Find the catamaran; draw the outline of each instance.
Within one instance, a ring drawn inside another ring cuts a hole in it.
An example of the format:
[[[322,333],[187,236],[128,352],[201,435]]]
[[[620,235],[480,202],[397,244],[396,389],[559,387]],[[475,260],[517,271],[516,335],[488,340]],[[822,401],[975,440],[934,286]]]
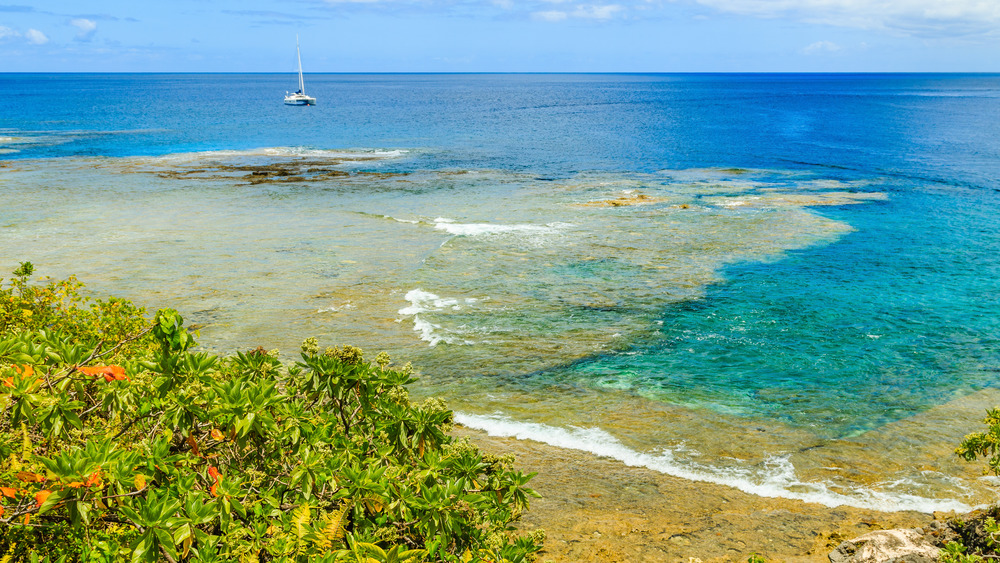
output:
[[[304,89],[304,84],[298,36],[296,36],[296,46],[298,62],[298,91],[289,94],[286,90],[286,95],[283,102],[288,105],[315,105],[316,99],[305,94]]]

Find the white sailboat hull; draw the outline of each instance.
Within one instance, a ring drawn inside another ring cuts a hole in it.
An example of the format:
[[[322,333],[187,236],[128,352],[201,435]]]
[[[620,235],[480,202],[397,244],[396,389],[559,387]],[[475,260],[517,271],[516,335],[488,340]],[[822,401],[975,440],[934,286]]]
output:
[[[286,94],[283,102],[288,105],[315,105],[316,99],[313,97],[298,93]]]

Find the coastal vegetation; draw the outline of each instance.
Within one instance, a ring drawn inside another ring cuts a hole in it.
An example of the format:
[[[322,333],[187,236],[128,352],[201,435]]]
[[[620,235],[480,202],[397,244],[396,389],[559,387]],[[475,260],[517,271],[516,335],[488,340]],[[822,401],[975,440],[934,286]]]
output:
[[[943,563],[979,563],[1000,558],[1000,525],[997,520],[1000,519],[1000,503],[969,519],[955,519],[950,525],[959,537],[954,541],[947,542],[940,558]],[[971,462],[983,458],[987,459],[984,472],[1000,477],[1000,408],[989,409],[983,422],[987,427],[986,431],[970,433],[962,441],[955,452],[959,457]]]
[[[164,308],[152,314],[124,299],[93,300],[81,295],[82,284],[74,278],[32,283],[33,266],[25,261],[8,283],[0,278],[0,561],[66,562],[155,561],[308,561],[312,562],[527,561],[541,548],[542,532],[520,533],[513,528],[534,493],[527,485],[533,475],[514,469],[512,456],[493,456],[448,435],[453,415],[440,400],[411,401],[405,386],[415,380],[408,365],[398,367],[384,353],[369,361],[357,347],[321,348],[314,338],[303,342],[299,361],[284,362],[261,346],[224,357],[200,351],[178,312]]]

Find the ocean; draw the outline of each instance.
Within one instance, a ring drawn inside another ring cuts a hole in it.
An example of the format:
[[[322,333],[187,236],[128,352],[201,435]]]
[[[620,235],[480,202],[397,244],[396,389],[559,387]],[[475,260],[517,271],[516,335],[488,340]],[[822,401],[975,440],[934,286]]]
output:
[[[9,272],[28,259],[42,276],[78,276],[93,294],[125,296],[150,307],[174,306],[198,332],[202,348],[224,353],[263,346],[294,360],[301,340],[316,335],[323,346],[350,344],[412,362],[421,379],[412,393],[446,398],[461,424],[497,435],[517,436],[694,480],[726,484],[756,494],[886,510],[961,510],[996,499],[996,480],[953,456],[955,445],[997,399],[1000,368],[1000,75],[816,74],[444,74],[306,75],[307,92],[319,100],[315,107],[288,107],[281,103],[295,76],[269,74],[0,74],[0,271]]]

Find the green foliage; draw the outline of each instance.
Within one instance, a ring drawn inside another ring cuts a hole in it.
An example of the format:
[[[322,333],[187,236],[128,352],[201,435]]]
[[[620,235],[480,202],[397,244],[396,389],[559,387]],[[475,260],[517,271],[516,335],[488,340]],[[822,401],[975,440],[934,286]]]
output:
[[[980,432],[967,435],[956,450],[957,455],[968,461],[974,461],[980,457],[987,457],[987,471],[1000,476],[1000,409],[989,409],[984,422],[989,429],[985,432]]]
[[[532,476],[514,470],[512,457],[494,457],[448,435],[453,415],[438,399],[412,404],[404,386],[414,381],[409,366],[395,367],[384,354],[369,363],[357,347],[332,348],[320,353],[315,339],[305,341],[300,362],[284,364],[261,347],[224,358],[197,351],[177,311],[162,309],[149,322],[133,304],[116,299],[87,305],[75,280],[36,286],[27,283],[33,267],[23,262],[9,288],[0,287],[0,521],[0,559],[80,562],[141,561],[314,561],[413,562],[528,561],[540,548],[544,533],[520,535],[512,529],[534,493],[527,485]]]
[[[963,544],[956,542],[947,542],[941,551],[939,561],[942,563],[980,563],[985,561],[979,554],[965,554],[966,548]]]
[[[35,268],[30,262],[24,262],[13,272],[14,277],[6,287],[0,277],[0,337],[43,330],[61,333],[74,344],[85,342],[92,344],[91,350],[106,351],[112,343],[125,353],[135,353],[149,346],[152,341],[147,329],[149,324],[145,317],[145,310],[124,299],[93,300],[79,294],[83,284],[72,276],[66,280],[50,281],[41,285],[34,285],[28,282]],[[66,358],[68,363],[73,358]]]
[[[948,542],[941,553],[942,561],[954,563],[971,563],[993,559],[997,559],[997,548],[1000,544],[1000,524],[996,521],[1000,513],[1000,506],[993,506],[967,520],[955,519],[948,522],[950,526],[959,536],[957,541]]]
[[[951,522],[951,527],[962,537],[960,542],[949,542],[941,553],[941,561],[945,563],[973,563],[985,560],[984,556],[991,559],[997,558],[997,548],[1000,543],[1000,524],[996,523],[1000,515],[1000,505],[991,507],[984,515],[973,518],[968,522],[957,519]],[[987,466],[983,472],[1000,476],[1000,409],[989,409],[983,422],[988,427],[985,432],[972,433],[966,436],[955,451],[957,455],[970,462],[982,457],[987,459]],[[971,553],[966,553],[967,548]]]

